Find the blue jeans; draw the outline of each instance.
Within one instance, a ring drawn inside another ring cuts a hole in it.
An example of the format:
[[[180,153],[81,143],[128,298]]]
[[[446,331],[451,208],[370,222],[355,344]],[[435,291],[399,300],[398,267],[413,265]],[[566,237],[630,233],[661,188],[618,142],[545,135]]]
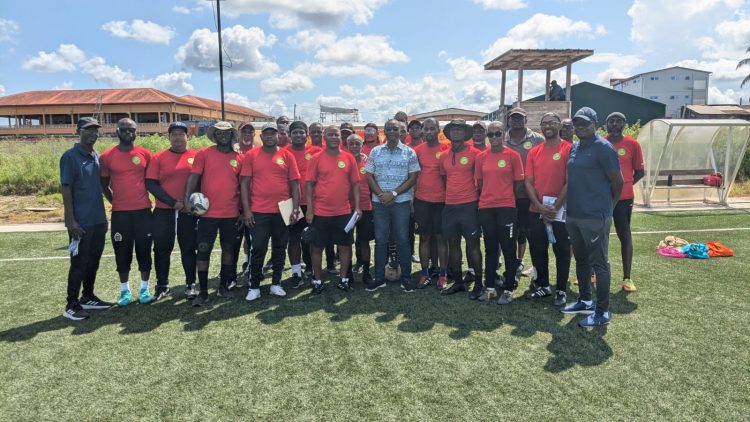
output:
[[[389,239],[392,232],[397,246],[401,270],[401,281],[408,281],[411,276],[411,255],[409,241],[409,225],[411,209],[410,201],[385,206],[380,203],[373,203],[373,211],[375,235],[375,280],[384,281],[384,270],[387,260]]]

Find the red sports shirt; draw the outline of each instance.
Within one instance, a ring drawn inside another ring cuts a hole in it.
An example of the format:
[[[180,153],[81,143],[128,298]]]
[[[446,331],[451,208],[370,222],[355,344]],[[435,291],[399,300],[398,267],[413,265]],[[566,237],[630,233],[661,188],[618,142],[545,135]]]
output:
[[[359,168],[352,154],[341,152],[334,156],[325,151],[314,156],[308,164],[307,175],[307,181],[315,182],[313,199],[314,203],[314,215],[327,217],[331,216],[350,215],[352,207],[349,200],[352,184],[359,183],[360,177]]]
[[[534,177],[534,186],[539,201],[541,201],[543,196],[549,196],[556,197],[560,194],[567,179],[567,164],[569,157],[571,148],[571,144],[561,140],[557,146],[553,147],[548,147],[543,143],[536,146],[531,149],[528,154],[525,170],[525,177]],[[530,206],[530,212],[539,213],[532,202]]]
[[[475,159],[480,152],[472,147],[468,147],[455,154],[451,148],[442,153],[440,159],[440,174],[446,177],[446,183],[445,204],[449,205],[462,204],[477,201],[478,197],[474,176]]]
[[[515,208],[514,182],[522,181],[524,177],[520,154],[507,147],[498,153],[494,153],[489,149],[482,151],[477,157],[475,168],[475,180],[483,180],[478,207],[482,209],[504,207]]]
[[[377,146],[381,144],[378,140],[374,142],[370,143],[363,143],[362,148],[362,153],[363,153],[369,156],[371,151]]]
[[[240,176],[251,177],[249,188],[250,206],[252,212],[263,213],[279,213],[278,202],[286,200],[291,197],[289,182],[295,180],[299,180],[300,176],[294,155],[287,148],[278,148],[274,153],[269,153],[260,148],[255,148],[244,154]]]
[[[299,180],[300,188],[300,205],[307,205],[307,200],[305,192],[306,177],[308,165],[313,156],[322,151],[322,148],[311,145],[306,145],[304,149],[298,150],[292,148],[290,143],[290,145],[286,147],[295,158],[300,176]]]
[[[622,174],[624,180],[624,184],[620,198],[620,200],[634,199],[633,183],[634,185],[634,170],[644,170],[644,161],[641,147],[637,140],[631,137],[624,135],[622,140],[615,142],[610,141],[617,152]]]
[[[209,210],[202,216],[208,218],[237,218],[240,214],[239,183],[239,176],[241,168],[241,154],[233,151],[226,153],[220,152],[216,146],[210,146],[200,150],[196,155],[191,173],[201,175],[200,191],[209,199]]]
[[[113,197],[112,206],[112,211],[130,211],[151,208],[151,203],[145,186],[146,170],[151,160],[151,155],[150,151],[142,147],[135,145],[131,151],[123,152],[116,146],[102,153],[100,157],[100,176],[109,178]]]
[[[418,159],[421,170],[417,178],[415,193],[415,198],[424,201],[434,203],[445,203],[445,187],[440,170],[440,158],[450,147],[444,144],[439,143],[435,146],[431,147],[425,142],[414,148]]]
[[[167,194],[176,200],[181,201],[184,199],[185,188],[197,151],[193,149],[188,149],[183,153],[176,153],[166,149],[154,154],[146,172],[146,178],[159,181],[161,187]],[[156,198],[156,208],[167,209],[172,208]]]
[[[360,196],[360,209],[363,211],[372,211],[371,192],[369,186],[367,183],[367,175],[365,169],[367,158],[368,157],[364,157],[358,164],[358,169],[360,184],[359,182]]]

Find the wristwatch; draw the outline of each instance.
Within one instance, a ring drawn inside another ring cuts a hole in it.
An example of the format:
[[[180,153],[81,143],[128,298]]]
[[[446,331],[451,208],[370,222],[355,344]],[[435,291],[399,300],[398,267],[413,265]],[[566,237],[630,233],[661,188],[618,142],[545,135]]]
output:
[[[398,194],[395,190],[391,192],[393,197],[395,197],[393,198],[397,197]]]

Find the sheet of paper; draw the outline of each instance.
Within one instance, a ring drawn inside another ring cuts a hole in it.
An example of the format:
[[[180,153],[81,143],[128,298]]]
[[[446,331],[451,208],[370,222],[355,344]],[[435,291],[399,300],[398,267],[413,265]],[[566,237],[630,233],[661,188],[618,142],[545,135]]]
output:
[[[351,217],[344,229],[346,233],[350,232],[355,226],[359,218],[358,213],[354,212]]]
[[[555,221],[562,222],[566,222],[566,208],[564,204],[558,211],[556,215]],[[543,195],[542,200],[543,205],[555,206],[554,205],[558,197],[544,196]]]
[[[291,197],[286,200],[278,202],[278,207],[285,225],[290,226],[290,217],[293,207],[293,201]],[[297,218],[304,218],[300,207],[298,207]]]

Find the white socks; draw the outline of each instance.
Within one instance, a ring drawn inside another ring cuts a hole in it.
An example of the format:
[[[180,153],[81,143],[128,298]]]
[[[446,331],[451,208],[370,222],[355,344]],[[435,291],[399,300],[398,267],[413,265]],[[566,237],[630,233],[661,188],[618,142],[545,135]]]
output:
[[[128,291],[130,290],[129,281],[127,281],[119,284],[121,284],[121,291]]]
[[[293,264],[292,266],[291,264],[291,269],[292,273],[296,275],[301,277],[302,275],[301,265],[299,264]]]
[[[141,289],[148,289],[149,287],[149,280],[141,280]]]

